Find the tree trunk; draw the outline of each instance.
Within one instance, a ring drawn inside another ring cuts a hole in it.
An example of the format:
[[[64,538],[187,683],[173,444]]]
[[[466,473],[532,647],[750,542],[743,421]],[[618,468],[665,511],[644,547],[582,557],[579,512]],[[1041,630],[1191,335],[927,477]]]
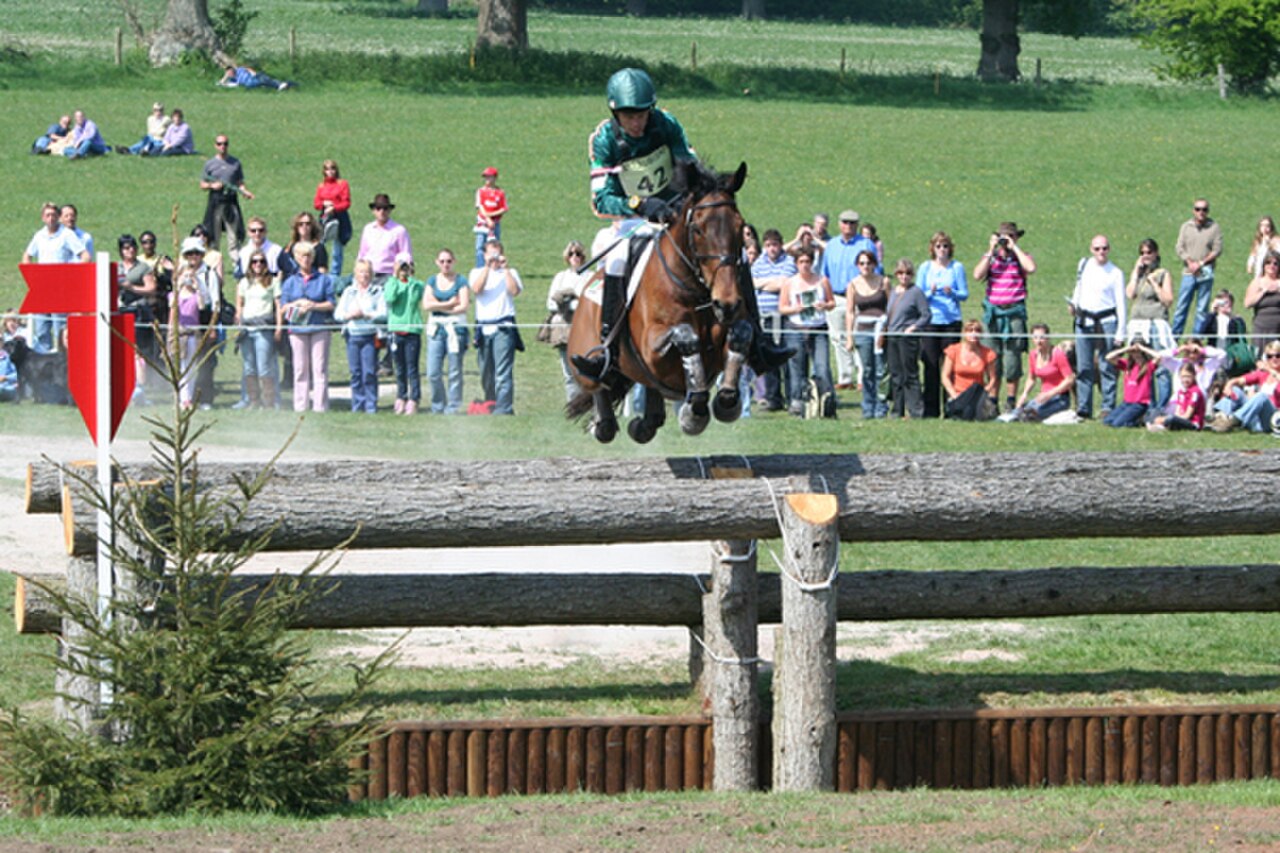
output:
[[[713,719],[713,748],[715,756],[713,787],[714,791],[749,791],[758,788],[759,767],[758,618],[758,578],[754,543],[737,540],[718,542],[708,592],[703,596],[702,621],[706,645],[704,663],[709,672],[702,682],[710,687],[705,693]]]
[[[447,13],[448,9],[448,0],[418,0],[417,11],[429,14],[440,14]]]
[[[494,48],[521,50],[528,48],[527,17],[526,0],[478,0],[478,33],[476,43],[477,49]]]
[[[1019,7],[1019,0],[983,0],[983,26],[981,34],[981,54],[978,72],[980,79],[989,82],[1014,82],[1019,79],[1018,58],[1020,51],[1020,41],[1017,31]]]
[[[765,9],[765,0],[743,0],[742,5],[742,17],[747,20],[764,20],[766,16]]]
[[[410,573],[394,560],[413,561],[414,555],[398,553],[387,560],[396,571],[385,574],[334,574],[318,583],[339,583],[336,591],[299,613],[289,627],[299,629],[599,625],[696,626],[708,620],[706,607],[758,608],[758,624],[777,624],[781,618],[781,580],[778,574],[757,574],[756,589],[735,591],[731,600],[719,603],[713,587],[705,598],[699,587],[712,584],[707,574],[673,571],[615,574],[584,572],[522,572],[508,563],[470,574]],[[1280,564],[1236,566],[1084,567],[958,571],[875,570],[840,573],[836,581],[837,621],[871,621],[1030,618],[1109,614],[1272,612],[1280,611]],[[22,634],[58,633],[62,614],[44,588],[63,593],[68,585],[65,573],[23,578],[14,595],[15,625]],[[236,573],[227,594],[235,594],[267,584],[272,574]],[[754,640],[742,635],[742,645],[715,651],[719,656],[741,658],[754,656]]]
[[[647,12],[647,5],[646,0],[626,0],[625,9],[626,15],[634,17],[644,17]]]
[[[168,65],[178,61],[183,54],[192,51],[206,51],[217,61],[224,64],[228,59],[222,52],[209,15],[208,0],[169,0],[164,24],[153,34],[149,53],[151,63],[156,66]]]

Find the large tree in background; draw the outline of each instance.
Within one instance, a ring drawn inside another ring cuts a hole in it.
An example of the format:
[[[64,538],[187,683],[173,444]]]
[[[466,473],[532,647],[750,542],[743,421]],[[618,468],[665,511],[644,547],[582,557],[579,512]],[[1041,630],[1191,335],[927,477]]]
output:
[[[477,48],[490,48],[494,47],[521,50],[528,47],[527,19],[527,0],[478,0],[478,33],[476,43]]]
[[[1214,76],[1220,63],[1234,90],[1242,92],[1260,91],[1280,67],[1280,0],[1142,0],[1137,7],[1138,16],[1150,26],[1139,39],[1144,45],[1161,51],[1170,58],[1159,70],[1168,76],[1180,80],[1194,80]]]
[[[191,51],[204,51],[221,64],[229,60],[223,52],[208,11],[208,0],[168,0],[167,10],[163,24],[148,37],[150,59],[153,65],[165,65],[175,62],[185,53]]]
[[[1019,0],[983,0],[982,28],[980,33],[981,53],[977,73],[982,80],[992,82],[1006,81],[1010,83],[1019,79],[1018,58],[1021,47],[1018,32]]]

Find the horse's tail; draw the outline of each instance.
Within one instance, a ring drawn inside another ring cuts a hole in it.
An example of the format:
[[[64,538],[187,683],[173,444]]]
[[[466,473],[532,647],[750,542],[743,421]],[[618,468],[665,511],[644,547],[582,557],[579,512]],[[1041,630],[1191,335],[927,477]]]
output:
[[[572,420],[580,419],[594,408],[593,394],[584,390],[580,390],[565,404],[565,412],[567,419]]]

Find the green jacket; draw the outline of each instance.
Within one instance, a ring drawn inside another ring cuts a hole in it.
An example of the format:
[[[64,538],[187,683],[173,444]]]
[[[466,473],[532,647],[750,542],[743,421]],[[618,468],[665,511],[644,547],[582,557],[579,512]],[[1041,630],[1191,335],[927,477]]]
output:
[[[387,328],[389,332],[421,334],[423,329],[421,303],[425,286],[424,282],[412,277],[402,282],[397,276],[392,276],[385,280],[383,287],[388,312],[387,317]]]
[[[643,136],[639,138],[626,137],[613,118],[601,122],[590,137],[591,187],[593,206],[597,214],[614,217],[623,217],[635,215],[627,200],[634,194],[642,197],[655,195],[668,200],[675,194],[670,185],[673,167],[681,160],[696,160],[696,155],[690,147],[683,128],[677,119],[665,110],[653,108]]]

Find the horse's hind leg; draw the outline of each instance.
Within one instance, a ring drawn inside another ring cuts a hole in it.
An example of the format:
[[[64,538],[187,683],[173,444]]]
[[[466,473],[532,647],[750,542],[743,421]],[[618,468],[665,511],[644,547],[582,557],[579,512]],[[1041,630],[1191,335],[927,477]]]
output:
[[[665,422],[666,410],[666,403],[662,396],[654,389],[647,389],[645,397],[644,417],[633,418],[628,424],[628,434],[636,442],[642,444],[649,442],[655,436],[657,431]]]
[[[726,344],[727,354],[720,388],[712,401],[712,411],[717,420],[724,422],[733,422],[740,417],[742,408],[741,395],[739,389],[743,365],[750,346],[753,333],[752,325],[747,320],[739,320],[730,328]]]
[[[601,443],[609,443],[616,437],[618,430],[618,423],[608,391],[603,388],[592,393],[595,410],[595,415],[589,428],[592,435]]]
[[[690,324],[680,324],[671,328],[669,340],[680,355],[685,376],[686,396],[679,410],[679,421],[683,432],[689,435],[699,435],[710,421],[709,396],[705,371],[699,350],[697,333]]]

